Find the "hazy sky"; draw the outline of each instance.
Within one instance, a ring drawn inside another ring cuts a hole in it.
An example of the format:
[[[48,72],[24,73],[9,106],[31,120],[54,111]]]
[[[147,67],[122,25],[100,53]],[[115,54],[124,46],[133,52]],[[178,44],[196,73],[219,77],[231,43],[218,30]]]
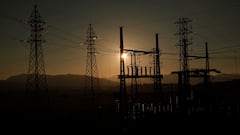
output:
[[[155,33],[159,33],[160,48],[162,53],[161,58],[161,69],[163,74],[167,74],[179,69],[178,58],[179,49],[176,45],[178,39],[175,35],[177,28],[174,23],[178,18],[184,16],[192,19],[193,35],[192,33],[193,43],[189,48],[190,54],[197,55],[204,55],[204,44],[207,40],[209,44],[211,68],[216,68],[225,73],[238,73],[240,65],[240,56],[239,52],[240,46],[240,0],[140,0],[20,0],[1,0],[0,5],[0,43],[1,47],[0,52],[0,80],[12,75],[27,72],[28,61],[29,57],[29,45],[18,40],[27,40],[30,34],[30,30],[28,26],[24,24],[28,19],[33,9],[33,4],[38,4],[40,13],[47,23],[46,31],[43,36],[47,41],[44,45],[45,66],[47,74],[85,74],[86,60],[86,46],[80,44],[86,40],[86,33],[89,23],[92,23],[96,33],[99,38],[96,42],[96,48],[99,53],[97,56],[98,72],[100,77],[109,77],[119,74],[119,54],[115,51],[119,51],[119,26],[124,26],[124,43],[125,47],[130,49],[151,50],[155,44]],[[141,65],[151,65],[151,61],[146,61],[152,56],[142,56],[138,62]],[[191,61],[190,68],[204,67],[204,61]],[[175,55],[163,54],[170,53]]]

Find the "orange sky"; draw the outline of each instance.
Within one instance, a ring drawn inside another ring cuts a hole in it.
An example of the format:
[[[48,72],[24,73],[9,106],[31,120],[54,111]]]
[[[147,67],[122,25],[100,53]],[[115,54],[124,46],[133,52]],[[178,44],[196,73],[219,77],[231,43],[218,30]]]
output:
[[[163,54],[161,56],[161,70],[163,74],[168,74],[172,71],[179,70],[178,58],[179,48],[175,46],[178,39],[174,34],[178,30],[174,23],[178,17],[185,16],[193,20],[193,32],[192,36],[193,40],[193,45],[189,46],[189,52],[194,55],[204,55],[204,42],[209,42],[210,59],[211,68],[216,68],[220,70],[224,73],[239,73],[240,58],[239,47],[240,49],[239,32],[239,28],[240,18],[235,14],[240,12],[240,2],[235,0],[192,1],[188,0],[181,2],[177,0],[168,1],[166,0],[161,1],[157,0],[130,1],[124,0],[119,1],[115,0],[110,1],[86,0],[79,1],[75,0],[66,1],[62,0],[55,1],[39,0],[32,1],[28,0],[19,1],[15,0],[0,2],[0,24],[1,29],[0,34],[1,45],[0,56],[0,79],[4,79],[12,75],[27,72],[29,49],[29,45],[19,42],[19,40],[26,40],[30,35],[30,28],[24,24],[30,15],[33,8],[33,4],[38,3],[40,12],[47,23],[46,31],[43,35],[47,42],[43,45],[46,71],[49,74],[85,74],[86,60],[86,46],[80,44],[86,41],[86,34],[89,23],[92,23],[96,33],[99,38],[96,42],[96,48],[98,52],[97,59],[98,71],[100,77],[110,77],[119,74],[119,55],[117,52],[119,49],[119,26],[124,25],[124,43],[125,47],[130,49],[149,50],[155,46],[155,33],[159,33],[159,37],[160,49]],[[195,68],[204,67],[204,61],[190,62],[190,67]],[[151,65],[151,60],[147,61],[146,58],[141,58],[140,65]]]

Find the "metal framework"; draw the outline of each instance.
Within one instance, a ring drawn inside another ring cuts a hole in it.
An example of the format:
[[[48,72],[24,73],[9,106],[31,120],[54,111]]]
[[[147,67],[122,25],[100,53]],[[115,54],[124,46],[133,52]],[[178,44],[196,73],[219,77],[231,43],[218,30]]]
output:
[[[42,38],[42,33],[44,30],[44,26],[45,22],[42,18],[38,10],[37,5],[35,5],[32,13],[28,21],[29,26],[30,24],[31,29],[31,33],[30,38],[28,41],[28,42],[30,45],[30,53],[28,70],[27,83],[27,91],[31,93],[33,92],[34,95],[38,95],[44,92],[46,92],[48,91],[46,75],[45,70],[43,52],[42,48],[42,44],[44,41]]]
[[[191,29],[192,29],[189,23],[193,21],[185,17],[180,17],[175,23],[178,27],[178,32],[175,34],[179,36],[178,46],[180,47],[180,55],[179,59],[180,65],[180,71],[182,72],[180,76],[179,81],[181,81],[181,84],[183,84],[183,89],[186,91],[190,90],[189,89],[189,71],[188,54],[188,46],[193,43],[191,41],[189,38],[190,34],[192,33]]]
[[[97,39],[97,35],[96,37],[95,32],[91,24],[90,23],[87,32],[87,39],[86,43],[87,45],[87,55],[86,72],[86,81],[85,79],[86,90],[90,91],[93,96],[95,92],[95,90],[100,89],[100,85],[98,76],[98,72],[96,60],[96,56],[95,41]]]
[[[120,27],[120,73],[119,77],[120,81],[120,96],[119,94],[120,98],[119,96],[120,104],[119,108],[120,114],[121,112],[124,116],[127,111],[127,100],[126,87],[125,70],[124,55],[123,57],[124,53],[124,49],[123,36],[123,27]]]
[[[207,90],[209,86],[210,80],[210,72],[220,73],[221,72],[215,69],[210,69],[209,61],[208,44],[207,42],[205,45],[206,52],[205,56],[194,56],[188,55],[188,45],[192,43],[188,40],[188,34],[192,32],[187,28],[189,27],[188,23],[192,21],[186,18],[179,18],[179,20],[175,23],[179,25],[179,32],[177,33],[180,37],[179,41],[180,51],[180,71],[176,71],[171,73],[174,74],[178,74],[178,87],[179,93],[178,93],[180,100],[181,111],[182,111],[186,112],[188,108],[187,109],[189,101],[187,100],[192,99],[193,101],[192,92],[190,89],[190,85],[189,80],[192,77],[202,77],[204,80],[204,96],[203,100],[207,101]],[[189,58],[195,59],[205,59],[205,69],[190,69],[188,63]]]
[[[156,95],[157,95],[161,96],[159,98],[158,96],[156,97],[161,99],[162,97],[161,98],[162,94],[161,79],[162,78],[160,65],[160,57],[159,42],[158,34],[157,32],[155,36],[156,40],[156,45],[154,59],[154,76],[155,74],[154,79],[154,85],[156,93]]]
[[[128,104],[128,101],[130,100],[131,102],[136,102],[137,96],[134,100],[136,101],[132,101],[132,96],[134,95],[130,95],[130,99],[128,97],[128,95],[126,89],[126,79],[132,79],[132,84],[135,89],[135,96],[139,95],[138,94],[137,87],[137,79],[140,78],[153,78],[154,80],[154,94],[153,94],[157,102],[158,103],[159,103],[161,99],[159,99],[161,94],[161,80],[162,76],[160,70],[160,54],[158,42],[158,34],[156,34],[156,46],[155,51],[147,51],[130,49],[126,49],[124,48],[123,39],[123,27],[120,27],[120,73],[119,77],[120,81],[120,109],[119,107],[120,112],[125,113],[126,113]],[[146,67],[138,67],[136,63],[136,56],[139,54],[144,55],[149,54],[153,54],[154,56],[154,72],[151,72],[151,66],[149,69]],[[125,55],[125,53],[130,53],[131,55],[131,64],[129,68],[128,66],[127,69],[127,75],[125,72],[125,63],[123,55]],[[134,93],[132,92],[129,94],[133,94]],[[145,69],[145,72],[142,70]],[[130,67],[130,71],[129,70]]]

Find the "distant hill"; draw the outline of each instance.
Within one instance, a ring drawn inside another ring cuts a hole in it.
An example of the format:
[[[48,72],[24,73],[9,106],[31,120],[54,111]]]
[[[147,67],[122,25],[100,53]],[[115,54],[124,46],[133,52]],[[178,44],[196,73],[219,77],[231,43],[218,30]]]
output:
[[[218,74],[220,75],[215,75],[211,76],[211,81],[214,82],[220,82],[229,81],[237,79],[240,79],[240,75],[228,74]],[[179,76],[170,74],[168,75],[164,75],[164,78],[162,79],[162,83],[166,84],[170,83],[168,84],[177,84],[178,82],[178,77]],[[203,78],[191,78],[190,81],[191,79],[191,84],[195,85],[196,84],[203,83]]]
[[[218,82],[229,81],[237,79],[240,79],[240,75],[226,74],[218,74],[220,75],[215,75],[211,76],[211,81],[214,82]],[[164,78],[162,79],[162,83],[169,84],[167,83],[171,83],[175,84],[178,83],[178,77],[179,76],[170,74],[168,75],[164,75]],[[194,84],[192,85],[196,84],[203,83],[203,78],[191,78],[190,81],[191,79],[191,84]]]
[[[213,82],[217,82],[230,81],[236,79],[240,79],[240,75],[228,74],[221,74],[217,75],[211,76],[211,81]],[[162,79],[162,83],[165,84],[177,84],[178,82],[178,76],[173,74],[166,74],[168,75],[164,75]],[[203,83],[203,78],[191,78],[191,84],[195,85],[196,84]],[[153,83],[153,79],[149,79],[149,78],[147,79],[140,79],[140,82],[146,84]],[[113,76],[109,78],[107,79],[109,80],[113,80],[111,81],[119,82],[118,76]],[[126,79],[129,80],[131,79]]]
[[[60,75],[47,75],[47,77],[48,87],[51,89],[68,89],[72,90],[77,89],[84,89],[85,87],[85,80],[86,76],[84,75],[83,75],[64,74]],[[13,87],[19,85],[22,87],[20,88],[24,88],[26,84],[27,76],[26,74],[19,74],[21,75],[12,76],[5,80],[0,81],[0,89],[3,85],[5,87],[3,88],[9,87]],[[106,87],[107,90],[109,87],[114,87],[118,86],[118,82],[116,82],[102,78],[99,78],[100,83],[100,87],[103,87],[103,91]],[[11,83],[11,86],[7,86],[10,85]]]
[[[58,89],[65,90],[76,90],[82,89],[86,88],[84,87],[86,82],[85,81],[86,76],[84,75],[63,74],[61,75],[47,75],[47,77],[48,85],[49,89],[60,90]],[[19,89],[24,89],[26,85],[27,75],[25,74],[19,74],[21,75],[12,76],[5,80],[1,80],[0,83],[0,89],[12,89],[10,90]],[[104,90],[112,90],[117,91],[115,90],[119,88],[119,81],[118,76],[114,76],[112,77],[107,79],[103,78],[98,79],[100,80],[101,89]],[[216,75],[211,78],[212,82],[220,82],[229,81],[240,78],[240,75],[222,74],[218,75]],[[164,84],[177,84],[178,80],[178,76],[177,75],[173,75],[169,74],[171,75],[164,75],[162,82]],[[140,79],[138,84],[152,84],[154,80],[150,79]],[[191,83],[194,84],[199,84],[203,83],[203,78],[194,78],[196,79],[191,79]],[[130,84],[130,79],[127,79],[127,84]]]

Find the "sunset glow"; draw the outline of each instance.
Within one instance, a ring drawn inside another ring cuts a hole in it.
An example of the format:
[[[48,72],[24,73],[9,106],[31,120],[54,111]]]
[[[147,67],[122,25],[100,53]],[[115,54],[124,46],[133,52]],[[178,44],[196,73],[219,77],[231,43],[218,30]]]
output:
[[[206,2],[200,1],[197,2],[187,1],[188,6],[184,8],[189,10],[181,10],[184,3],[174,0],[174,2],[146,0],[136,3],[132,1],[115,1],[101,2],[96,0],[92,1],[71,1],[67,2],[61,1],[56,7],[55,0],[50,2],[43,0],[37,2],[41,15],[46,22],[47,32],[42,35],[44,40],[43,49],[46,72],[48,74],[84,74],[86,65],[87,48],[85,44],[88,24],[91,23],[95,30],[96,37],[94,37],[96,48],[99,77],[111,77],[119,74],[119,53],[112,50],[119,50],[119,26],[124,26],[124,46],[129,49],[134,49],[150,51],[155,45],[154,33],[159,33],[159,46],[162,53],[160,57],[162,74],[171,74],[171,71],[179,70],[179,49],[176,45],[179,39],[174,35],[178,30],[174,22],[179,17],[184,15],[193,20],[192,27],[192,44],[189,48],[190,54],[204,56],[204,43],[208,41],[209,45],[210,67],[219,69],[227,74],[238,74],[239,70],[237,70],[240,64],[239,42],[238,38],[239,32],[238,30],[239,18],[232,16],[240,11],[237,5],[240,3],[232,0],[226,1],[210,1]],[[29,53],[29,44],[23,42],[19,43],[19,40],[27,40],[31,33],[22,22],[26,22],[36,1],[23,0],[25,1],[15,1],[16,4],[6,1],[1,4],[1,13],[0,17],[1,23],[1,42],[0,59],[1,65],[0,78],[5,79],[13,75],[27,72]],[[190,62],[191,67],[204,67],[204,61],[197,62]],[[58,13],[67,8],[70,8],[61,15]],[[88,12],[88,5],[92,6],[91,12]],[[126,54],[123,56],[127,63],[130,59],[126,58]],[[146,63],[141,59],[140,63],[145,65],[150,63]],[[212,18],[216,18],[209,23]]]
[[[177,134],[182,134],[180,128],[193,134],[198,132],[197,128],[202,130],[206,129],[207,134],[211,128],[214,132],[224,129],[230,133],[234,126],[227,127],[232,119],[234,124],[240,120],[240,72],[239,68],[240,64],[240,16],[240,0],[139,0],[20,0],[2,0],[0,6],[0,98],[0,120],[7,133],[12,129],[17,129],[17,134],[21,131],[35,133],[42,131],[47,133],[50,128],[57,132],[70,127],[70,132],[76,128],[77,134],[107,134],[165,134],[175,130]],[[180,124],[184,122],[191,124],[192,126]],[[33,124],[35,128],[34,132],[30,130]]]
[[[124,59],[128,58],[127,57],[127,54],[125,53],[123,53],[121,57]]]

